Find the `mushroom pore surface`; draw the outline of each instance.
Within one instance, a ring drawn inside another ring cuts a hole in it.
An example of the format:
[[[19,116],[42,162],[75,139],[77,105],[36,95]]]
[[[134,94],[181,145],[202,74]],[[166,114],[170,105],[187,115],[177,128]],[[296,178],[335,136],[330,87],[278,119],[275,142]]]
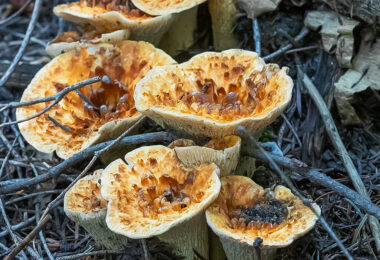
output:
[[[87,31],[81,35],[78,32],[74,31],[63,32],[63,33],[55,37],[51,42],[52,43],[66,42],[68,43],[81,41],[83,42],[87,42],[87,41],[99,39],[101,37],[101,33],[98,32],[94,30],[90,30],[92,31]]]
[[[247,117],[256,117],[263,116],[284,102],[288,86],[284,88],[281,86],[288,83],[284,76],[284,71],[280,70],[278,66],[273,64],[265,65],[263,61],[256,56],[227,54],[223,53],[194,58],[183,65],[177,65],[166,70],[152,74],[150,80],[146,80],[142,86],[144,87],[142,104],[179,112],[201,116],[223,123]],[[148,85],[153,90],[148,91]]]
[[[250,181],[245,182],[231,176],[227,176],[222,181],[222,186],[220,194],[217,200],[211,206],[208,210],[208,216],[209,220],[217,229],[222,231],[224,234],[228,234],[236,239],[241,240],[251,245],[257,236],[263,239],[263,245],[281,246],[285,246],[289,244],[297,237],[305,233],[315,225],[316,217],[310,209],[302,203],[300,199],[293,195],[288,188],[281,186],[277,186],[274,191],[265,190],[260,186]],[[241,178],[239,175],[235,177]]]
[[[80,4],[89,7],[93,8],[97,10],[97,12],[102,13],[112,11],[117,11],[121,13],[127,17],[138,18],[147,18],[152,17],[137,8],[133,5],[132,1],[128,0],[80,0]]]
[[[107,167],[108,176],[102,184],[104,188],[101,193],[108,199],[111,200],[108,213],[111,226],[120,224],[122,229],[128,228],[128,232],[139,232],[153,228],[157,228],[162,224],[170,222],[175,220],[182,216],[197,210],[201,203],[213,194],[211,189],[215,184],[216,179],[213,175],[216,167],[214,164],[207,165],[203,165],[193,168],[186,168],[180,163],[173,150],[170,149],[166,148],[148,149],[139,149],[127,158],[129,165],[122,163],[121,160]]]
[[[96,172],[91,176],[86,177],[80,180],[66,193],[65,204],[65,208],[73,212],[79,213],[90,214],[94,214],[102,210],[106,209],[107,202],[102,198],[100,191],[100,185],[98,181],[101,175],[101,171],[97,173]]]

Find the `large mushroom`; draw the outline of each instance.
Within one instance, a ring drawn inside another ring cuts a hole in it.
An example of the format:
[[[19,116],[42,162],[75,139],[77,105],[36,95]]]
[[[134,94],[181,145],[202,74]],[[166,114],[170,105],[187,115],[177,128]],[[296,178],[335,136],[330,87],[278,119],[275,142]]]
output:
[[[107,206],[107,201],[103,199],[100,192],[101,188],[101,180],[102,170],[98,170],[91,174],[81,179],[72,187],[66,192],[64,199],[64,210],[67,216],[76,223],[82,226],[95,240],[99,244],[108,248],[113,249],[124,246],[128,244],[128,239],[121,235],[115,233],[108,229],[105,221]]]
[[[113,162],[103,171],[101,194],[108,202],[108,207],[106,220],[109,230],[133,239],[141,239],[156,236],[161,240],[171,245],[177,254],[183,256],[187,259],[194,259],[197,253],[207,259],[208,255],[208,240],[207,227],[204,216],[204,210],[217,198],[220,188],[220,182],[218,177],[219,169],[215,164],[205,164],[190,168],[184,167],[173,150],[164,146],[159,145],[138,148],[125,156],[126,163],[120,159]]]
[[[95,30],[101,33],[108,33],[116,30],[125,29],[129,30],[131,34],[130,39],[137,40],[142,40],[158,44],[163,34],[168,30],[173,18],[171,14],[166,15],[154,16],[150,15],[135,7],[131,0],[81,0],[80,1],[56,6],[53,11],[56,15],[68,20],[79,24],[88,29]]]
[[[292,79],[287,75],[287,68],[280,69],[276,64],[267,64],[253,52],[241,50],[228,50],[220,53],[208,52],[195,56],[187,62],[177,65],[169,65],[154,68],[137,84],[134,97],[137,109],[163,126],[167,126],[199,136],[208,136],[214,138],[237,134],[237,126],[244,126],[250,133],[259,133],[279,116],[288,104],[291,98],[293,83]]]
[[[102,44],[80,48],[63,54],[56,57],[39,71],[24,92],[21,101],[27,101],[48,96],[54,95],[68,86],[91,77],[107,75],[111,80],[109,84],[102,82],[89,85],[78,90],[87,98],[83,99],[77,92],[70,92],[60,102],[45,113],[34,119],[19,124],[22,135],[34,147],[41,152],[50,153],[56,150],[58,157],[67,158],[95,143],[116,137],[135,122],[142,115],[135,109],[133,96],[135,85],[153,66],[176,63],[173,59],[161,50],[154,48],[151,44],[144,42],[123,41],[114,45],[108,44]],[[18,120],[27,118],[43,110],[51,102],[47,102],[18,108],[15,114]]]
[[[283,186],[278,186],[272,191],[268,189],[264,189],[247,177],[233,175],[221,178],[222,185],[219,197],[215,201],[206,211],[206,215],[207,223],[215,233],[219,236],[226,254],[229,260],[255,260],[260,259],[255,252],[258,253],[254,247],[261,247],[261,259],[271,259],[277,248],[289,246],[294,240],[302,236],[312,229],[317,221],[317,217],[309,207],[305,206],[299,198],[292,194],[290,190]],[[318,212],[320,212],[320,208],[315,203],[311,206]]]

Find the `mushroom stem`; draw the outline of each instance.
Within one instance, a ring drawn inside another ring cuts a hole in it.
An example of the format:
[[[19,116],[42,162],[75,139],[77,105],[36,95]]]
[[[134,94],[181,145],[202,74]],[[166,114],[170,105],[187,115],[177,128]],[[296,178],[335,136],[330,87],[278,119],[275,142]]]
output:
[[[237,10],[234,0],[208,0],[209,11],[211,16],[212,23],[213,39],[214,49],[218,51],[224,50],[237,47],[237,40],[233,32],[236,20]]]
[[[174,21],[168,31],[164,35],[161,40],[159,44],[159,48],[162,49],[170,55],[173,56],[180,54],[180,52],[186,50],[194,44],[195,38],[195,31],[197,27],[197,20],[198,6],[196,6],[187,10],[175,15]]]
[[[174,228],[163,234],[158,236],[159,239],[169,245],[173,248],[175,254],[183,256],[185,260],[200,259],[208,259],[209,253],[209,248],[208,229],[203,211],[196,216],[188,221]]]

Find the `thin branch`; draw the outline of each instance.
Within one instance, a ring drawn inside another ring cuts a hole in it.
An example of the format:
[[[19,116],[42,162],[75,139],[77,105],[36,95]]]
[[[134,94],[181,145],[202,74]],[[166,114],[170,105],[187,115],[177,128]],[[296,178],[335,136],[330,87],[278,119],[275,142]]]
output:
[[[45,237],[43,233],[43,231],[42,229],[39,233],[39,236],[42,244],[47,255],[49,259],[50,260],[54,260],[54,257],[53,257],[47,244],[46,241]],[[35,207],[36,215],[36,224],[38,224],[40,220],[40,208],[39,203],[36,203]]]
[[[99,250],[101,251],[97,251],[81,253],[73,255],[64,256],[60,257],[57,257],[56,260],[68,260],[81,259],[86,256],[90,256],[107,255],[115,255],[122,254],[125,252],[121,250]]]
[[[6,83],[10,76],[12,74],[18,63],[21,59],[26,49],[35,26],[38,18],[40,9],[42,2],[42,0],[36,0],[34,6],[30,22],[27,29],[25,36],[19,49],[11,64],[3,75],[0,80],[0,87],[1,87]]]
[[[23,200],[37,196],[41,196],[60,193],[63,191],[59,189],[56,190],[51,190],[39,192],[28,194],[24,196],[10,200],[6,201],[5,204],[5,205],[9,205]]]
[[[65,96],[68,93],[76,89],[84,87],[84,86],[98,82],[102,79],[98,76],[91,78],[77,83],[71,86],[64,88],[63,90],[52,96],[37,99],[29,101],[18,103],[11,103],[1,109],[3,110],[7,108],[13,108],[25,106],[49,101],[53,101],[52,103],[39,112],[29,117],[19,120],[10,122],[6,122],[0,125],[0,128],[7,126],[16,124],[24,122],[30,120],[39,116],[45,113],[54,106],[58,104]]]
[[[22,189],[29,188],[34,185],[44,182],[57,177],[62,173],[68,168],[73,167],[77,164],[91,157],[95,152],[107,146],[114,141],[108,141],[90,147],[76,154],[57,165],[53,167],[49,168],[48,172],[32,178],[18,179],[17,183],[12,183],[8,185],[2,185],[3,182],[0,182],[0,194],[5,194],[18,191]],[[166,142],[164,141],[170,142],[174,140],[174,136],[172,134],[165,132],[156,132],[124,137],[117,146],[117,147],[134,145],[139,144],[149,143]]]
[[[297,133],[294,128],[290,122],[284,114],[281,114],[282,117],[285,122],[288,126],[295,137],[299,146],[302,147],[302,144],[300,139]]]
[[[289,50],[293,47],[293,44],[291,43],[288,44],[282,47],[276,51],[264,57],[263,58],[264,61],[268,61],[268,60],[280,55],[281,54]],[[301,31],[294,39],[294,41],[295,43],[299,41],[305,37],[309,32],[309,29],[308,29],[304,27]]]
[[[303,203],[310,208],[317,217],[325,229],[329,234],[335,241],[345,255],[348,260],[354,260],[350,254],[344,246],[343,244],[330,227],[323,217],[317,212],[309,201],[309,200],[304,197],[294,186],[290,179],[282,171],[277,164],[263,148],[259,144],[253,136],[249,134],[243,126],[238,126],[238,130],[248,136],[248,137],[254,144],[258,149],[266,158],[274,169],[280,176],[281,178],[296,196],[300,198]]]
[[[20,243],[3,259],[6,260],[10,260],[14,259],[17,254],[32,240],[47,223],[47,222],[51,220],[51,215],[48,215],[41,219],[40,224],[33,229],[24,239],[20,241]]]
[[[35,221],[35,216],[34,216],[30,218],[29,218],[26,220],[15,225],[10,226],[10,228],[8,231],[8,229],[4,231],[0,232],[0,238],[1,238],[7,235],[8,234],[9,234],[9,230],[13,231],[15,231],[28,225],[29,225]]]
[[[18,9],[18,10],[8,17],[3,20],[0,21],[0,25],[4,25],[5,24],[9,21],[23,12],[28,6],[31,2],[33,0],[29,0],[25,2],[22,7]]]
[[[256,17],[252,22],[253,28],[253,34],[255,45],[255,50],[259,57],[261,56],[261,42],[260,31],[258,21]]]
[[[302,71],[301,67],[300,62],[297,56],[296,57],[298,73],[301,77],[302,82],[308,91],[315,104],[319,111],[322,119],[325,125],[326,132],[329,134],[330,140],[337,152],[340,156],[346,169],[349,176],[356,190],[362,195],[369,198],[366,188],[363,183],[358,172],[349,155],[342,141],[333,119],[326,104],[315,86],[309,77]],[[373,236],[374,236],[377,250],[380,254],[380,225],[378,220],[375,217],[371,216],[369,218],[369,222]]]
[[[16,144],[19,136],[19,135],[18,133],[14,140],[9,151],[7,153],[1,166],[0,171],[0,178],[2,177],[3,173],[4,170],[6,166],[12,151]]]

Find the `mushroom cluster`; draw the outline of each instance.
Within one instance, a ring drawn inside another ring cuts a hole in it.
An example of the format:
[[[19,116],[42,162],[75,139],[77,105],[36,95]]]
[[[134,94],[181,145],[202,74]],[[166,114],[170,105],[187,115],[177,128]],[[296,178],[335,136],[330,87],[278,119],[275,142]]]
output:
[[[166,53],[147,42],[126,40],[126,38],[144,40],[157,43],[170,26],[179,34],[184,26],[180,18],[196,15],[196,7],[206,0],[165,0],[161,1],[141,0],[82,0],[73,3],[58,6],[53,10],[57,15],[82,25],[82,33],[66,32],[54,39],[47,47],[48,54],[56,57],[41,69],[24,92],[21,102],[55,95],[81,81],[94,77],[103,79],[69,92],[51,108],[45,111],[51,100],[17,108],[16,115],[18,120],[30,118],[42,111],[42,114],[19,124],[22,135],[37,150],[48,153],[55,151],[59,157],[66,159],[95,143],[116,138],[144,115],[166,128],[173,128],[191,135],[193,139],[178,139],[166,147],[161,145],[141,147],[127,153],[124,159],[115,159],[107,166],[80,180],[65,194],[64,209],[68,217],[85,228],[98,244],[111,249],[127,246],[131,239],[142,239],[156,237],[172,246],[176,253],[187,258],[218,259],[212,252],[220,239],[228,259],[253,259],[253,243],[263,246],[262,256],[269,255],[271,250],[265,248],[286,246],[313,227],[318,217],[284,186],[277,186],[274,190],[264,189],[249,178],[236,175],[242,141],[237,128],[242,125],[250,134],[258,134],[281,114],[291,99],[293,83],[286,69],[274,64],[266,64],[255,52],[233,49],[219,53],[208,52],[197,55],[180,65]],[[218,237],[209,234],[207,224]],[[315,211],[319,213],[319,207],[313,204]],[[174,17],[179,21],[171,26]]]

